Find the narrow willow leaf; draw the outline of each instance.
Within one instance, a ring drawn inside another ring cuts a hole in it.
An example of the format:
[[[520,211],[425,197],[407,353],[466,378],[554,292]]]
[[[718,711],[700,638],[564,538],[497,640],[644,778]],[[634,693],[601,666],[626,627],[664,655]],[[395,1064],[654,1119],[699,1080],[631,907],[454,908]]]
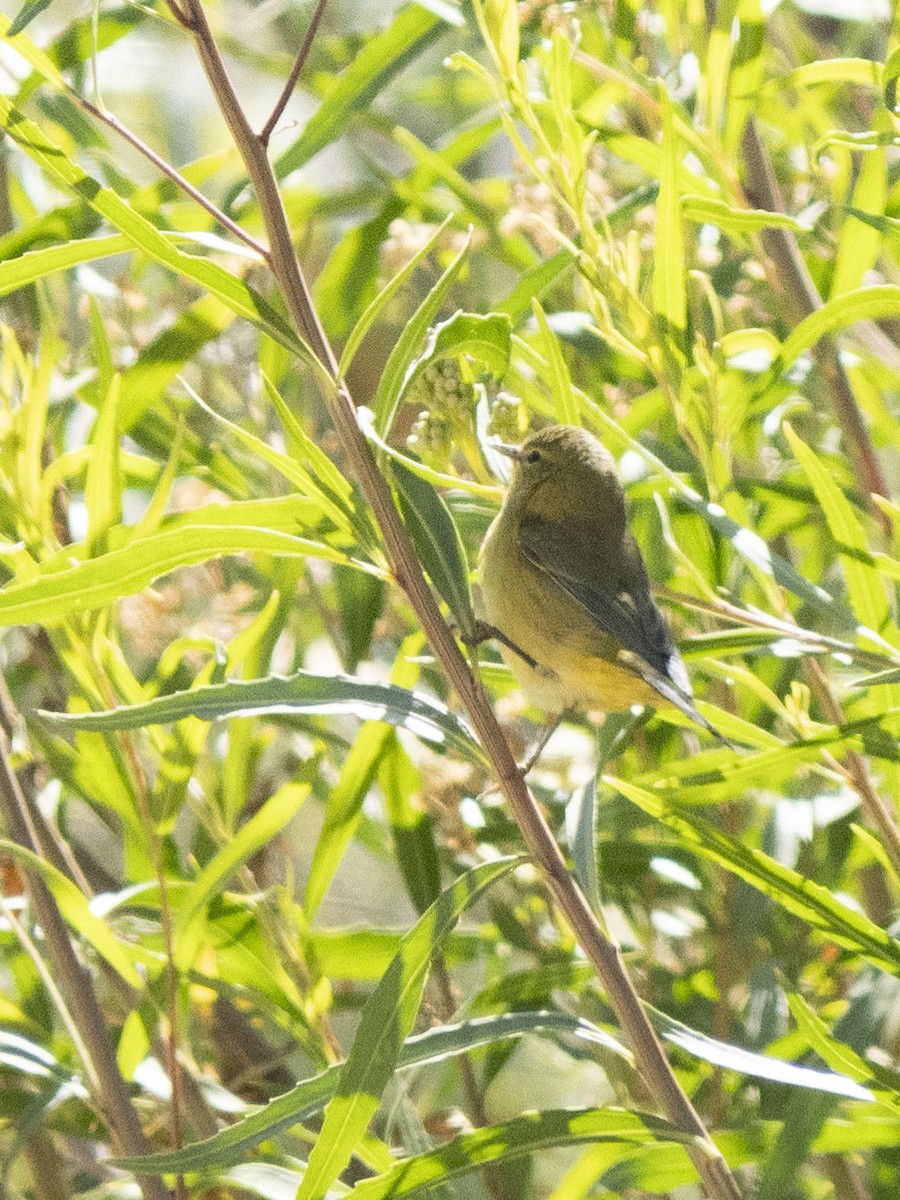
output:
[[[496,312],[506,314],[517,323],[522,316],[529,311],[532,302],[567,273],[576,267],[576,257],[568,247],[563,247],[549,258],[521,274],[516,284],[506,297],[494,307]]]
[[[368,39],[363,47],[354,57],[351,64],[337,79],[314,115],[305,122],[301,136],[277,159],[276,172],[279,180],[302,167],[321,150],[343,134],[354,114],[365,109],[383,90],[389,82],[432,43],[446,27],[444,22],[420,5],[411,5],[401,10],[384,32]]]
[[[338,374],[343,377],[364,338],[386,306],[405,283],[414,270],[435,247],[452,219],[452,214],[444,220],[433,235],[421,248],[395,275],[371,302],[362,314],[348,337],[341,356]]]
[[[488,886],[514,866],[516,859],[502,859],[472,869],[449,886],[406,935],[395,958],[364,1008],[348,1059],[342,1068],[336,1091],[326,1108],[321,1131],[311,1154],[297,1200],[320,1200],[344,1168],[379,1104],[381,1096],[399,1061],[404,1040],[410,1035],[419,1008],[429,965],[463,912],[476,901]]]
[[[78,239],[44,249],[28,251],[13,258],[0,262],[0,296],[8,294],[48,276],[81,264],[94,261],[130,250],[132,242],[121,234],[107,236]]]
[[[424,809],[419,798],[422,793],[422,774],[414,765],[396,736],[392,736],[379,766],[378,781],[391,831],[395,854],[407,892],[417,913],[422,913],[437,899],[441,889],[441,862],[435,838],[435,827],[430,813]]]
[[[833,598],[826,590],[807,580],[796,571],[788,561],[770,549],[760,536],[744,526],[740,525],[727,515],[720,505],[706,500],[694,492],[679,487],[677,494],[680,500],[702,516],[711,526],[731,543],[736,552],[782,586],[818,609],[834,610],[836,606]]]
[[[392,740],[392,729],[384,723],[370,723],[360,732],[343,761],[338,778],[328,797],[324,822],[315,847],[304,894],[304,908],[307,921],[311,924],[342,860],[344,852],[359,826],[363,804]],[[423,639],[420,634],[413,634],[403,640],[391,672],[390,683],[401,688],[411,689],[418,681],[421,669],[414,657],[422,647]]]
[[[376,429],[381,437],[388,438],[403,398],[408,372],[425,338],[430,325],[442,306],[451,288],[461,272],[469,250],[470,238],[469,237],[405,326],[384,367],[372,405],[375,416]]]
[[[230,1163],[245,1150],[267,1140],[277,1132],[306,1120],[324,1107],[335,1091],[343,1066],[339,1063],[317,1076],[302,1082],[288,1092],[208,1138],[180,1150],[163,1152],[143,1157],[118,1160],[119,1165],[138,1172],[160,1173],[208,1170]],[[630,1061],[630,1054],[604,1032],[582,1018],[560,1013],[525,1011],[469,1020],[453,1025],[438,1027],[407,1038],[397,1060],[396,1070],[404,1070],[439,1062],[509,1038],[519,1037],[527,1033],[553,1032],[578,1037]]]
[[[322,490],[334,499],[339,506],[348,513],[353,512],[353,489],[351,484],[323,450],[306,431],[272,382],[263,372],[262,379],[267,396],[277,411],[284,428],[285,435],[290,451],[306,464]]]
[[[656,793],[610,776],[604,776],[605,783],[678,834],[681,840],[694,852],[722,866],[839,944],[863,955],[882,969],[896,972],[900,966],[900,943],[867,918],[837,901],[827,888],[782,865],[761,851],[745,845]]]
[[[19,34],[42,12],[51,4],[53,0],[27,0],[9,26],[6,36],[12,38]]]
[[[299,672],[291,676],[212,684],[179,692],[139,704],[101,712],[79,713],[41,713],[43,718],[54,723],[92,730],[135,729],[149,725],[179,721],[191,715],[205,721],[255,715],[342,714],[404,726],[428,743],[452,747],[475,761],[484,762],[483,752],[466,725],[435,698],[390,684],[374,683],[339,674],[327,675]]]
[[[104,549],[107,532],[121,521],[122,503],[122,478],[118,418],[121,377],[115,373],[110,380],[105,399],[99,410],[91,438],[91,456],[87,470],[85,486],[85,504],[88,520],[88,542],[93,553]]]
[[[189,362],[208,344],[218,338],[235,318],[234,310],[212,295],[203,295],[188,306],[141,350],[136,361],[122,372],[120,411],[120,427],[139,440],[147,431],[147,424],[152,420],[154,432],[158,427],[161,439],[170,436],[171,431],[165,427],[179,418],[167,414],[166,391]],[[194,447],[186,437],[186,449],[199,459],[208,448],[198,441]],[[210,466],[220,473],[223,469],[222,456],[217,459],[211,455]],[[229,495],[241,495],[240,487],[235,481],[226,489]],[[90,389],[85,389],[83,393],[90,399]]]
[[[760,1078],[860,1101],[873,1102],[876,1098],[870,1090],[859,1085],[859,1079],[872,1077],[868,1071],[863,1077],[846,1070],[829,1060],[832,1071],[802,1066],[757,1053],[711,1038],[674,1020],[658,1010],[649,1009],[649,1016],[655,1028],[665,1039],[699,1059],[753,1078]]]
[[[458,311],[446,320],[435,325],[430,332],[424,352],[411,364],[401,390],[406,394],[417,377],[431,365],[449,357],[464,355],[471,357],[497,379],[502,379],[507,369],[510,355],[511,321],[507,315],[498,313],[476,314]]]
[[[684,217],[696,223],[714,225],[729,232],[746,233],[768,228],[784,228],[799,234],[810,233],[811,226],[785,213],[758,209],[740,208],[712,198],[695,195],[684,195],[680,206]]]
[[[526,1113],[510,1121],[465,1134],[426,1154],[400,1161],[389,1173],[357,1184],[353,1191],[355,1200],[397,1200],[433,1186],[437,1183],[465,1176],[487,1165],[513,1161],[523,1156],[554,1147],[569,1147],[598,1142],[622,1143],[633,1154],[656,1147],[660,1141],[679,1144],[678,1161],[687,1171],[688,1179],[696,1177],[682,1145],[693,1141],[660,1118],[613,1109],[565,1109]]]
[[[532,301],[532,311],[538,324],[542,351],[550,369],[547,381],[551,391],[558,421],[563,424],[576,425],[580,424],[579,408],[574,394],[570,375],[561,351],[558,339],[550,327],[541,305],[536,299]]]
[[[221,555],[258,552],[279,555],[319,557],[337,563],[350,563],[348,556],[322,543],[270,530],[213,525],[209,526],[175,526],[65,570],[43,573],[29,581],[11,585],[0,591],[0,625],[54,624],[74,614],[107,606],[124,596],[136,593],[161,576],[179,567],[204,562]]]
[[[88,175],[33,122],[22,115],[7,97],[0,95],[0,121],[13,141],[54,179],[88,204],[126,237],[134,248],[142,250],[159,263],[218,297],[234,311],[321,372],[321,365],[311,350],[274,309],[236,276],[212,261],[184,253],[116,193]]]
[[[660,188],[657,209],[653,290],[654,310],[662,320],[664,329],[675,345],[680,346],[685,333],[687,305],[685,282],[684,236],[679,188],[679,139],[674,127],[672,102],[662,81],[658,81],[662,127]]]
[[[358,422],[366,438],[376,446],[382,454],[405,467],[407,471],[428,482],[436,488],[452,489],[471,495],[486,498],[498,504],[503,500],[504,490],[496,485],[478,483],[470,479],[440,472],[401,452],[379,436],[374,425],[374,412],[362,405],[357,411]]]
[[[821,308],[799,322],[782,344],[779,362],[780,369],[785,370],[802,354],[826,334],[864,320],[876,320],[883,317],[897,316],[900,311],[900,285],[873,285],[852,290],[827,301]]]
[[[282,788],[256,811],[215,855],[189,887],[180,893],[174,929],[174,960],[178,971],[187,971],[196,961],[199,940],[203,937],[203,916],[205,908],[233,873],[272,839],[289,823],[309,794],[309,784],[288,789]]]
[[[469,585],[465,550],[456,526],[444,501],[430,483],[416,475],[397,460],[391,460],[391,471],[404,521],[416,546],[422,565],[442,599],[446,602],[464,638],[473,636],[475,621]]]
[[[85,939],[115,970],[131,987],[143,989],[144,981],[106,922],[94,914],[86,897],[71,880],[50,863],[17,843],[0,838],[0,849],[15,859],[27,871],[32,871],[42,878],[55,900],[63,918],[73,931]]]
[[[849,83],[881,87],[883,68],[882,64],[871,59],[861,58],[834,58],[808,63],[769,80],[763,87],[762,94],[777,93],[782,96],[786,90],[828,84],[844,85]]]
[[[883,582],[870,551],[864,530],[850,503],[835,482],[831,472],[815,453],[795,432],[788,422],[783,422],[783,429],[793,452],[809,479],[838,549],[854,615],[863,628],[858,631],[861,637],[865,637],[865,630],[875,631],[879,645],[897,636]]]
[[[576,878],[594,912],[599,914],[601,910],[601,899],[598,874],[598,854],[596,824],[597,804],[597,774],[576,790],[566,807],[566,824],[569,831],[568,836]],[[606,721],[602,730],[606,732]],[[602,763],[598,769],[602,770]]]
[[[355,834],[362,816],[362,806],[371,789],[381,758],[389,743],[391,728],[388,724],[371,722],[360,731],[342,762],[339,777],[328,797],[323,827],[315,846],[304,893],[304,911],[308,920],[312,923],[342,860],[344,852]]]
[[[867,1088],[857,1086],[865,1082],[872,1082],[872,1072],[865,1060],[849,1046],[837,1040],[803,997],[795,992],[787,996],[788,1005],[797,1024],[810,1046],[831,1069],[855,1081],[859,1092],[868,1092]],[[869,1092],[868,1098],[875,1099]]]
[[[180,382],[193,400],[210,416],[225,427],[253,453],[273,467],[305,498],[313,501],[337,528],[349,534],[352,530],[352,514],[342,507],[325,491],[319,486],[310,473],[293,458],[272,447],[265,441],[217,412],[207,404],[183,377]]]
[[[887,148],[880,148],[862,156],[858,176],[854,187],[851,207],[847,208],[848,215],[840,227],[835,264],[829,293],[832,297],[862,286],[868,273],[875,265],[882,247],[883,228],[879,228],[878,219],[883,216],[887,199],[888,179]],[[858,219],[855,215],[858,211],[874,219],[870,221]]]

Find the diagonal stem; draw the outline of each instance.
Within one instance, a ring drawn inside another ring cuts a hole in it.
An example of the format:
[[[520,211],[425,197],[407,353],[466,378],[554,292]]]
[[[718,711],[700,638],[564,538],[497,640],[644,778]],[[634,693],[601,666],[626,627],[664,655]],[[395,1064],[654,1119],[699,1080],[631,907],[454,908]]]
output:
[[[181,0],[186,20],[216,99],[243,158],[260,206],[271,247],[271,266],[292,319],[334,381],[324,397],[350,466],[380,526],[394,577],[412,606],[451,686],[456,690],[487,753],[529,851],[543,871],[557,901],[602,980],[610,1004],[629,1039],[646,1085],[673,1125],[691,1137],[686,1147],[710,1200],[742,1200],[737,1183],[686,1094],[682,1091],[624,967],[620,951],[606,936],[569,870],[551,831],[523,779],[491,707],[464,658],[428,586],[411,541],[358,422],[350,391],[339,377],[337,360],[321,325],[294,251],[277,183],[263,145],[246,118],[206,20],[201,0]]]

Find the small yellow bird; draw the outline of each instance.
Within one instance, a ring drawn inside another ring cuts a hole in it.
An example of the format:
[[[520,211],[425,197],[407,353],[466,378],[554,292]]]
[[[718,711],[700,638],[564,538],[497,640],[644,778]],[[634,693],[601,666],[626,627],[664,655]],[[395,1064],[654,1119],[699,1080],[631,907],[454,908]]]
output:
[[[555,425],[529,435],[522,445],[495,447],[513,459],[512,479],[501,510],[489,529],[480,554],[479,571],[485,618],[501,645],[501,652],[531,702],[555,715],[576,706],[619,712],[635,705],[657,707],[661,701],[673,705],[722,741],[726,741],[693,706],[691,684],[669,629],[652,596],[649,578],[640,550],[627,525],[625,499],[612,456],[592,433],[578,427]]]

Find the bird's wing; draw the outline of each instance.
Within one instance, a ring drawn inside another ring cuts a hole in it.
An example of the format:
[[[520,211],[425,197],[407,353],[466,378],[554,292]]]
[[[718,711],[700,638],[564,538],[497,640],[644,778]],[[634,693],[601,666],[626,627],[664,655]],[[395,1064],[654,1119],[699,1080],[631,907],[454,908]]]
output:
[[[637,547],[628,533],[611,545],[599,536],[596,522],[566,521],[564,532],[558,523],[539,514],[526,514],[519,523],[519,546],[530,562],[546,573],[586,610],[602,632],[612,636],[630,654],[644,662],[689,696],[690,686],[665,622],[651,595],[649,580]]]
[[[617,654],[618,662],[640,676],[655,692],[733,750],[734,746],[692,705],[690,680],[664,618],[650,592],[650,580],[641,553],[630,533],[612,535],[605,539],[597,523],[566,521],[563,537],[557,523],[544,516],[527,514],[518,525],[518,543],[529,562],[541,569],[586,610],[602,631],[623,645]]]
[[[546,573],[588,612],[601,631],[611,636],[621,644],[617,657],[621,664],[635,672],[664,699],[731,748],[735,747],[694,707],[690,682],[683,662],[673,642],[670,631],[651,594],[650,583],[640,552],[630,533],[608,539],[599,536],[596,523],[566,521],[564,537],[557,522],[538,514],[527,514],[519,521],[519,545],[529,562]]]

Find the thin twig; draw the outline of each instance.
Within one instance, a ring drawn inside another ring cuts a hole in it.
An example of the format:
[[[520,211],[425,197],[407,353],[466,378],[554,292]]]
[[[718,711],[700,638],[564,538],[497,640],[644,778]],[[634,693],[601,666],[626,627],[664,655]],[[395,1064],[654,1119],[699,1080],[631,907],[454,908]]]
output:
[[[456,690],[491,761],[527,847],[543,871],[582,948],[603,981],[610,1004],[629,1039],[648,1088],[673,1125],[690,1136],[686,1147],[710,1200],[740,1200],[741,1192],[723,1157],[676,1078],[625,969],[619,948],[607,938],[573,877],[541,811],[524,782],[489,703],[485,699],[430,591],[413,545],[359,425],[351,394],[339,376],[336,357],[324,332],[294,250],[277,183],[263,146],[245,116],[207,22],[201,0],[183,0],[200,58],[217,101],[247,168],[271,244],[271,266],[292,320],[331,376],[333,386],[324,394],[352,476],[356,478],[381,530],[394,576],[412,606],[450,685]]]
[[[318,0],[303,42],[293,64],[282,92],[270,116],[258,136],[263,146],[267,147],[274,129],[293,93],[300,74],[305,64],[328,0]]]
[[[55,900],[40,875],[26,868],[24,872],[32,902],[60,989],[84,1042],[99,1087],[93,1098],[104,1113],[119,1153],[131,1156],[147,1155],[152,1148],[144,1136],[123,1077],[119,1071],[107,1024],[94,991],[90,977],[76,955],[67,929]],[[0,727],[0,805],[9,834],[14,841],[40,855],[41,841],[9,759],[9,745],[5,733]],[[170,1193],[159,1177],[139,1175],[138,1180],[145,1200],[170,1200]],[[8,719],[0,724],[9,726]]]
[[[132,146],[186,194],[209,213],[215,221],[259,255],[264,262],[269,262],[269,250],[258,242],[237,223],[219,208],[155,151],[113,115],[80,95],[75,89],[69,88],[69,94],[86,112],[109,127]]]

